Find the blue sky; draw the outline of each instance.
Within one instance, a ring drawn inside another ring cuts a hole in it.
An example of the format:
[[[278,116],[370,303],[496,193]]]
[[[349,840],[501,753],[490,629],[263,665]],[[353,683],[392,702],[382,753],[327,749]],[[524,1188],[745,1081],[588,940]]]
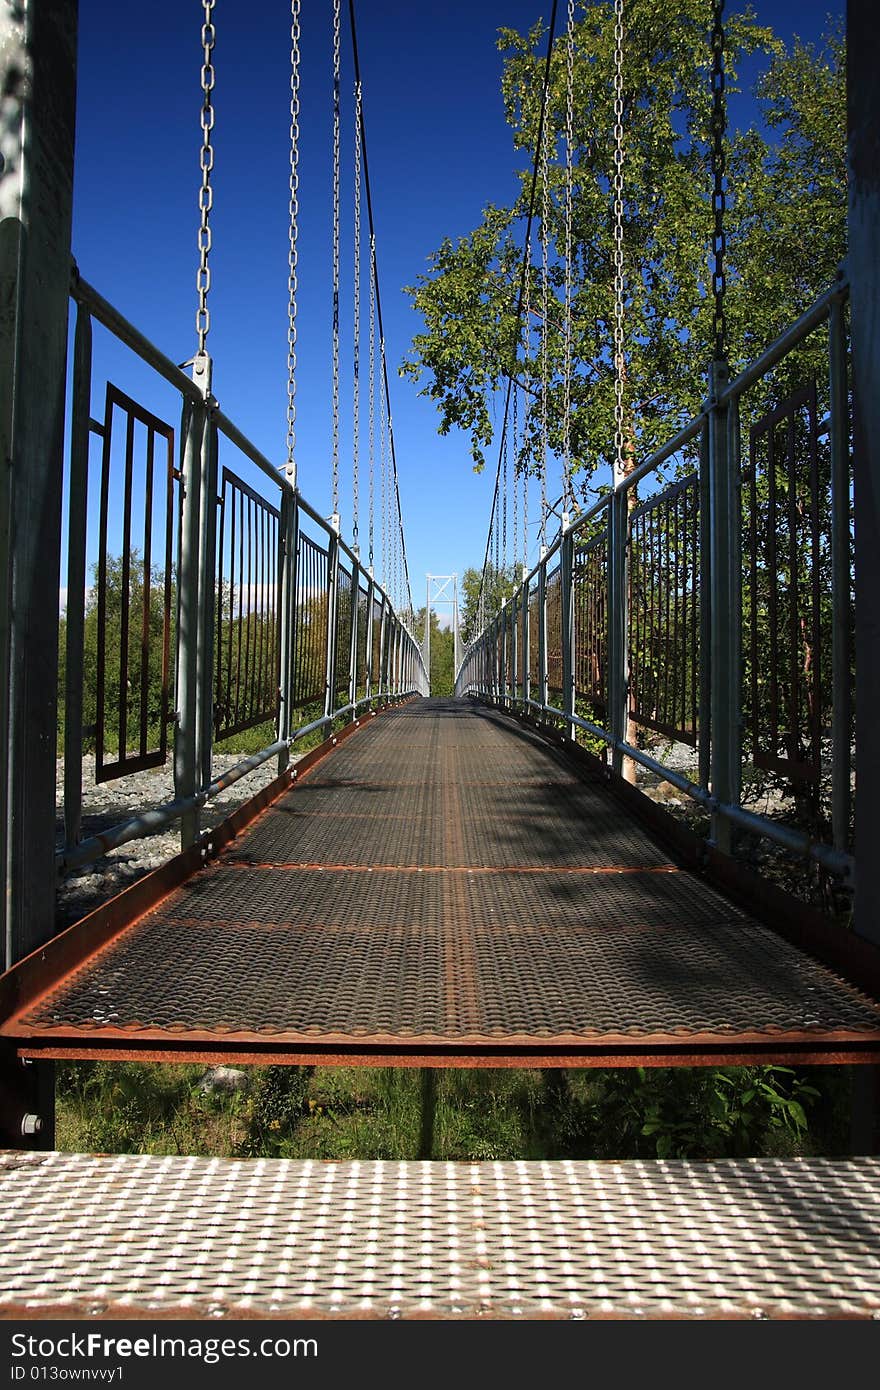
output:
[[[502,24],[527,29],[550,5],[537,0],[359,0],[358,27],[394,423],[412,585],[417,606],[424,601],[425,575],[461,571],[482,562],[495,469],[474,475],[465,436],[438,437],[436,410],[396,373],[419,323],[401,287],[413,283],[444,236],[463,236],[476,225],[485,202],[508,202],[515,191],[518,162],[502,110],[495,34]],[[173,359],[182,362],[195,352],[201,5],[197,0],[153,0],[142,6],[81,0],[74,251],[82,274]],[[289,8],[287,0],[217,1],[216,110],[210,350],[215,360],[214,390],[223,409],[273,461],[284,462],[286,433]],[[330,512],[330,160],[331,138],[330,0],[303,0],[298,438],[299,482],[306,497],[325,515]],[[784,37],[818,38],[828,14],[841,14],[844,0],[769,0],[754,7]],[[343,303],[351,294],[352,86],[346,4],[343,8]],[[343,531],[350,535],[352,359],[348,309],[343,311],[341,477]],[[145,376],[109,356],[104,360],[117,383],[174,423],[167,392],[154,393]],[[364,308],[363,375],[366,379],[366,312]],[[367,425],[365,385],[360,416]]]

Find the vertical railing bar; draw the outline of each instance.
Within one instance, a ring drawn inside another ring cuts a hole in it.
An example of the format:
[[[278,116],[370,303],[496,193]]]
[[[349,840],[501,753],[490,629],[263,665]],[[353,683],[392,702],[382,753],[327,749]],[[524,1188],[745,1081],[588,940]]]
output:
[[[216,606],[215,585],[217,507],[217,489],[219,438],[213,410],[209,409],[206,416],[200,461],[201,471],[201,489],[199,513],[199,617],[197,663],[196,667],[198,687],[197,775],[200,779],[199,791],[210,785],[212,780],[213,736],[213,678],[214,626]]]
[[[241,676],[242,670],[242,652],[245,641],[244,620],[244,573],[245,495],[239,490],[238,499],[239,523],[238,527],[239,537],[237,577],[238,581],[238,611],[235,694],[234,726],[239,725],[241,704],[242,688]],[[233,491],[233,504],[234,506],[235,491]]]
[[[90,439],[92,357],[92,325],[89,310],[77,304],[74,346],[74,364],[68,502],[67,596],[65,642],[64,794],[65,844],[71,848],[80,841],[82,817],[83,713],[86,561]]]
[[[850,836],[851,805],[852,711],[851,645],[852,641],[850,479],[849,404],[845,310],[840,298],[832,301],[829,327],[830,429],[831,451],[831,550],[832,618],[832,828],[834,849],[846,850]]]
[[[800,703],[799,696],[800,684],[799,641],[801,620],[798,563],[798,527],[797,498],[798,488],[796,430],[796,413],[793,408],[788,416],[787,435],[788,508],[789,594],[789,696],[788,707],[789,737],[787,755],[794,762],[799,761]]]
[[[766,431],[768,472],[768,505],[767,562],[770,579],[768,583],[768,607],[770,686],[770,750],[774,758],[778,756],[778,704],[779,698],[778,675],[778,614],[776,578],[778,573],[777,548],[777,504],[775,426],[771,424]],[[756,730],[755,753],[759,747],[760,716],[756,707]]]
[[[150,425],[147,430],[146,468],[145,477],[142,612],[139,753],[142,758],[146,756],[147,751],[150,656],[149,648],[152,546],[153,477],[155,433]]]
[[[245,497],[247,521],[246,569],[247,583],[247,601],[245,623],[245,652],[243,689],[244,719],[248,720],[253,710],[252,675],[251,653],[254,642],[254,629],[253,620],[255,581],[255,555],[253,502],[249,495]]]
[[[224,476],[218,487],[219,533],[217,565],[217,614],[216,637],[215,688],[214,728],[215,734],[225,724],[224,713],[226,706],[223,685],[224,680],[223,659],[223,630],[225,607],[224,582],[224,568],[226,537],[226,480]]]
[[[121,764],[126,761],[128,748],[127,732],[128,718],[128,652],[130,612],[131,518],[133,475],[134,417],[127,412],[126,418],[125,470],[124,485],[120,623],[120,662],[118,699],[119,731],[118,759]]]
[[[171,647],[174,533],[174,487],[175,477],[173,432],[169,431],[166,440],[165,476],[166,480],[165,537],[163,614],[162,680],[160,744],[163,766],[166,760],[169,717],[171,702],[170,694],[171,674]]]
[[[97,594],[96,713],[96,779],[101,780],[105,753],[106,681],[106,619],[107,553],[109,490],[113,414],[112,397],[108,386],[106,400],[100,488]]]
[[[177,720],[174,754],[175,797],[180,799],[195,794],[198,772],[198,667],[200,563],[199,543],[202,472],[201,464],[207,413],[207,406],[185,401],[182,428],[183,466],[183,501],[179,540],[177,650]],[[181,821],[181,846],[186,849],[198,838],[200,817],[197,809],[184,815]]]
[[[711,639],[712,629],[712,575],[711,562],[712,540],[710,497],[710,471],[709,420],[705,419],[701,430],[698,503],[700,612],[698,725],[698,781],[702,790],[708,790],[711,776],[711,723],[712,705],[711,696],[712,676]]]
[[[812,599],[813,689],[812,708],[810,712],[810,726],[812,761],[816,771],[815,800],[817,812],[821,802],[821,736],[822,730],[824,663],[822,654],[820,609],[821,603],[821,552],[820,493],[818,462],[816,383],[813,379],[808,406],[810,449],[810,487],[811,497],[810,520],[812,559]]]

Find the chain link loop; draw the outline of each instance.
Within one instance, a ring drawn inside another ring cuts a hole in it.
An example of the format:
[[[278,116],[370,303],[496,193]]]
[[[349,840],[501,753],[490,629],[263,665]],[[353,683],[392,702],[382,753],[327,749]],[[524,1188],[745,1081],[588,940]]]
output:
[[[370,242],[369,340],[369,374],[370,378],[369,401],[369,566],[372,572],[374,562],[375,465],[375,414],[376,372],[375,336],[376,322],[376,259],[375,236],[371,233]]]
[[[615,379],[615,482],[619,480],[626,472],[624,392],[625,370],[624,320],[625,294],[624,263],[624,209],[623,186],[624,147],[623,116],[623,32],[624,0],[615,0],[614,17],[614,165],[613,183],[614,287],[614,357]]]
[[[337,517],[339,508],[339,355],[340,231],[340,0],[334,0],[333,9],[333,142],[332,207],[332,439],[332,515]]]
[[[298,225],[300,74],[300,16],[301,0],[291,0],[291,45],[290,160],[288,316],[288,393],[287,416],[287,474],[295,487],[296,479],[295,447],[296,443],[296,373],[298,262]]]
[[[214,125],[214,109],[211,95],[215,84],[213,53],[215,42],[215,30],[212,18],[215,0],[203,0],[204,17],[201,32],[203,56],[201,71],[202,106],[201,117],[202,144],[200,151],[201,184],[198,199],[200,222],[197,241],[199,260],[196,282],[198,301],[196,324],[199,355],[205,354],[207,336],[210,329],[210,314],[207,304],[211,283],[209,256],[212,245],[212,234],[209,221],[213,203],[213,192],[211,181],[214,159],[212,136]]]
[[[713,192],[712,204],[714,221],[713,236],[713,255],[714,263],[712,276],[714,301],[713,320],[714,356],[717,361],[726,360],[727,342],[727,329],[725,307],[726,280],[724,262],[726,250],[726,236],[724,218],[726,207],[725,177],[726,169],[725,145],[726,119],[724,52],[725,35],[723,22],[724,0],[713,0],[712,59],[711,81],[712,87],[712,115],[711,119]]]
[[[573,133],[574,0],[568,0],[566,50],[565,209],[564,249],[565,267],[563,443],[563,512],[570,512],[572,495],[571,422],[572,346],[572,275],[573,169],[572,158],[574,138]]]
[[[549,209],[548,164],[549,120],[544,126],[540,152],[541,204],[541,241],[542,263],[541,302],[542,323],[540,344],[541,378],[541,541],[542,550],[546,549],[548,508],[547,491],[548,429],[548,383],[549,367],[548,363],[549,299],[549,240],[548,225]]]
[[[359,531],[359,480],[360,384],[359,374],[360,362],[360,305],[361,283],[361,158],[362,128],[362,84],[358,81],[355,86],[354,210],[353,329],[353,403],[352,500],[353,523],[352,530],[354,555],[359,555],[358,535]]]
[[[513,443],[512,507],[512,562],[515,569],[518,557],[518,389],[518,385],[514,381],[513,388],[513,408],[512,421]]]

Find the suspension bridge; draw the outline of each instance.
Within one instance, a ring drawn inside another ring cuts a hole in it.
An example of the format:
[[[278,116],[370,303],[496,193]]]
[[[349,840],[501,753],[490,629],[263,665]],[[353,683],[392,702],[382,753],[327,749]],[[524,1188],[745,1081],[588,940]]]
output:
[[[643,461],[632,458],[623,416],[625,341],[622,240],[615,238],[616,469],[608,493],[576,513],[566,432],[558,534],[544,496],[541,555],[498,604],[487,592],[517,481],[502,444],[475,631],[458,651],[455,698],[430,697],[430,612],[455,576],[429,576],[423,639],[416,634],[393,432],[354,13],[357,248],[355,332],[366,280],[370,436],[367,528],[358,536],[358,452],[353,459],[354,534],[346,541],[339,522],[340,3],[334,3],[334,334],[329,517],[299,492],[296,457],[299,0],[292,5],[288,452],[279,468],[213,400],[210,330],[214,5],[204,1],[197,352],[183,369],[112,306],[70,260],[77,6],[35,0],[5,19],[3,268],[11,308],[4,320],[4,598],[2,712],[8,758],[1,799],[7,972],[0,979],[0,1178],[9,1232],[0,1241],[0,1308],[6,1316],[113,1315],[134,1308],[187,1316],[285,1315],[867,1317],[880,1315],[880,1172],[873,1093],[880,1056],[880,891],[872,778],[880,734],[859,712],[875,708],[880,549],[876,236],[877,35],[869,4],[850,0],[849,257],[836,283],[736,374],[724,357],[723,6],[705,4],[713,39],[715,351],[704,408]],[[441,1164],[206,1160],[54,1153],[52,1062],[60,1058],[422,1067],[654,1067],[771,1064],[853,1065],[858,1074],[853,1156],[845,1159]],[[58,934],[55,885],[73,870],[169,826],[180,826],[181,853]],[[98,783],[171,764],[174,800],[111,827],[90,828],[84,814],[84,745],[92,743]],[[95,325],[160,379],[178,413],[164,418],[94,371]],[[212,829],[200,817],[216,794],[268,763],[275,779]],[[56,826],[58,598],[63,554],[67,583],[62,705],[65,792]],[[743,795],[745,761],[795,788],[780,814],[761,813]],[[84,660],[89,542],[97,527],[97,660],[91,693]],[[538,132],[519,308],[530,289],[531,220],[546,187],[547,144]],[[220,775],[214,747],[231,736],[269,728],[266,745]],[[685,818],[646,795],[645,774],[693,808]],[[646,732],[689,754],[683,769],[662,760]],[[616,0],[617,82],[622,82],[625,4]],[[617,159],[609,194],[621,228],[623,163]],[[795,382],[806,343],[823,369]],[[663,467],[686,455],[690,466],[669,484]],[[70,303],[74,312],[70,388],[65,354]],[[743,844],[770,846],[772,855],[746,863]]]

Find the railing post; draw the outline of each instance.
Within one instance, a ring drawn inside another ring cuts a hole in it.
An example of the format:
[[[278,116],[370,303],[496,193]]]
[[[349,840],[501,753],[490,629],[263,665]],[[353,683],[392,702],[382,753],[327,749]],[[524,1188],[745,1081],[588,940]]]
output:
[[[608,507],[608,656],[609,732],[617,744],[625,740],[627,725],[628,683],[627,642],[628,638],[628,596],[626,551],[628,524],[628,490],[619,484],[611,495]],[[624,755],[618,746],[612,745],[611,758],[612,770],[622,776]]]
[[[182,499],[180,520],[177,605],[176,720],[174,743],[174,772],[175,794],[178,798],[192,795],[210,782],[213,712],[213,644],[217,485],[217,432],[210,415],[212,363],[207,353],[197,355],[193,362],[193,377],[204,398],[199,402],[184,402],[182,424]],[[186,849],[196,841],[200,832],[200,814],[198,807],[181,817],[181,847]]]
[[[561,655],[562,667],[562,708],[566,718],[569,737],[574,741],[575,729],[572,718],[575,712],[575,633],[573,589],[574,538],[570,528],[566,528],[563,534],[560,551],[560,593],[561,615],[560,625],[562,649]]]
[[[854,922],[857,933],[880,944],[880,808],[875,781],[880,761],[880,722],[875,715],[880,697],[880,273],[877,250],[880,239],[880,169],[877,158],[877,133],[880,126],[880,87],[877,80],[880,50],[876,5],[869,0],[847,0],[847,143],[848,237],[847,268],[850,284],[855,522],[856,761],[860,771],[855,790],[855,837],[856,883]]]
[[[542,709],[542,714],[548,703],[547,639],[546,588],[546,549],[542,547],[541,561],[538,572],[538,659],[539,696]]]
[[[74,846],[80,841],[82,812],[83,693],[86,567],[92,360],[92,326],[90,312],[80,304],[76,315],[68,504],[67,597],[65,635],[64,790],[65,845]]]
[[[527,714],[531,695],[530,664],[530,641],[529,584],[526,570],[523,566],[522,599],[522,651],[521,655],[522,695],[523,712]]]
[[[368,706],[374,694],[374,663],[373,659],[374,641],[374,605],[375,583],[373,569],[371,565],[368,571],[366,635],[365,690]]]
[[[356,558],[352,563],[350,599],[350,611],[351,617],[350,628],[349,671],[349,702],[354,711],[357,700],[357,668],[359,613],[360,579],[360,566]]]
[[[335,706],[336,666],[338,601],[339,555],[339,517],[334,514],[328,548],[328,615],[327,644],[325,666],[325,690],[324,713],[325,719],[331,715]]]
[[[699,510],[700,559],[699,566],[700,612],[699,704],[698,709],[698,781],[701,788],[708,791],[711,779],[711,698],[712,584],[709,464],[709,422],[705,419],[700,437]]]
[[[843,851],[849,849],[851,806],[852,708],[851,669],[851,544],[849,414],[844,305],[841,297],[832,301],[829,324],[831,487],[832,670],[832,827],[834,848]]]
[[[711,787],[714,796],[723,802],[738,804],[740,797],[741,765],[741,698],[740,659],[741,569],[739,539],[741,517],[739,505],[738,413],[719,403],[719,396],[728,382],[727,363],[715,360],[710,366],[709,427],[709,531],[711,582],[710,626],[711,630]],[[716,814],[712,817],[711,839],[722,851],[729,853],[732,846],[730,823]]]
[[[296,647],[297,603],[297,568],[299,513],[295,489],[291,486],[283,488],[280,511],[280,670],[277,736],[279,740],[291,738],[293,721],[293,701],[295,685],[294,658]],[[278,773],[288,768],[290,757],[289,749],[285,748],[278,754]]]

